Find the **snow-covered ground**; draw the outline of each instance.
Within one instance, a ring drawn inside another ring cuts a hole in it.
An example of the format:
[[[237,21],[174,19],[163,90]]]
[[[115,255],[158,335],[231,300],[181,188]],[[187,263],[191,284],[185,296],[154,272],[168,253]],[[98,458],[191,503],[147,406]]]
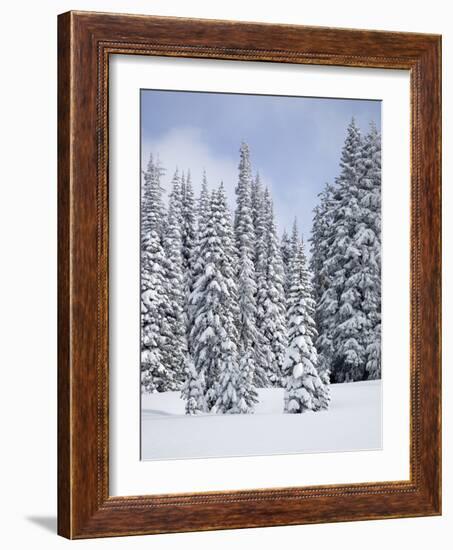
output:
[[[328,411],[299,414],[283,414],[283,389],[259,389],[260,401],[253,415],[213,415],[189,416],[184,414],[185,403],[178,392],[170,392],[142,395],[142,460],[159,459],[217,457],[339,451],[368,450],[380,449],[382,445],[381,381],[369,381],[331,385],[332,400]]]

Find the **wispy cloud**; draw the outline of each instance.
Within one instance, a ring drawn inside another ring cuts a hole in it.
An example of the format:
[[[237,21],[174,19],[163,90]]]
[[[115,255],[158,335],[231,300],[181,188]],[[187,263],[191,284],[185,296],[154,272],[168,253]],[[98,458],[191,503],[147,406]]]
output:
[[[142,168],[146,167],[150,154],[159,158],[165,170],[165,174],[162,179],[162,184],[168,195],[175,170],[187,173],[190,168],[191,178],[196,196],[200,194],[203,172],[206,171],[208,182],[210,189],[217,187],[223,181],[232,213],[235,206],[235,188],[237,183],[239,156],[238,151],[231,151],[231,154],[222,154],[212,148],[208,142],[203,139],[202,130],[195,127],[176,127],[154,140],[144,139],[142,143]],[[260,176],[264,184],[272,188],[272,181],[260,172]]]
[[[380,125],[380,103],[375,101],[345,100],[306,98],[154,91],[150,90],[142,94],[142,160],[145,167],[151,152],[159,157],[167,171],[162,183],[168,191],[176,167],[186,172],[190,168],[195,191],[199,194],[204,168],[211,188],[223,181],[226,189],[231,210],[234,211],[240,141],[245,138],[251,149],[253,171],[258,170],[264,184],[271,189],[275,207],[275,214],[279,230],[290,229],[295,216],[304,235],[308,239],[311,229],[313,208],[318,202],[317,196],[326,181],[332,182],[338,173],[339,158],[348,123],[353,115],[363,130],[367,131],[368,123],[373,119]]]

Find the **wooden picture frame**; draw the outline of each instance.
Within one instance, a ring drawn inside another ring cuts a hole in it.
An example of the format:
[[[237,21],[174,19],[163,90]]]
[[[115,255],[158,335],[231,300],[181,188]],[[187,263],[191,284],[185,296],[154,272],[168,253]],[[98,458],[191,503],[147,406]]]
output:
[[[437,515],[441,513],[441,99],[441,38],[436,35],[340,29],[81,12],[70,12],[58,16],[58,247],[59,263],[58,286],[58,533],[68,538],[81,538],[298,524]],[[410,70],[411,102],[411,149],[410,404],[410,480],[342,485],[124,497],[109,496],[109,384],[108,169],[108,106],[109,58],[110,54],[204,58]]]

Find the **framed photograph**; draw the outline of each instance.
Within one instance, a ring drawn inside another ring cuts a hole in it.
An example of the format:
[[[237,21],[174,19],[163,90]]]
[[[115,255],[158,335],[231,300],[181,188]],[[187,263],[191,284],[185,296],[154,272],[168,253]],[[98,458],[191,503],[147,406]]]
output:
[[[440,37],[432,35],[79,12],[59,15],[59,183],[59,404],[58,531],[67,539],[433,515],[441,514],[440,229],[441,202]]]

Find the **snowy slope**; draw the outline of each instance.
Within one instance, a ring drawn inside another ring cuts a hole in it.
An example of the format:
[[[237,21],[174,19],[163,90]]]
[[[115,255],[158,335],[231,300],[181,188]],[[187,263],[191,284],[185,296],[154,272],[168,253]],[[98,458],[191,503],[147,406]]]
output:
[[[380,449],[382,444],[381,381],[369,381],[345,384],[336,384],[331,386],[332,401],[328,411],[299,414],[283,414],[283,389],[258,389],[260,400],[253,415],[216,415],[188,416],[184,414],[184,402],[177,391],[142,395],[142,459],[194,458],[228,456],[259,455]]]

